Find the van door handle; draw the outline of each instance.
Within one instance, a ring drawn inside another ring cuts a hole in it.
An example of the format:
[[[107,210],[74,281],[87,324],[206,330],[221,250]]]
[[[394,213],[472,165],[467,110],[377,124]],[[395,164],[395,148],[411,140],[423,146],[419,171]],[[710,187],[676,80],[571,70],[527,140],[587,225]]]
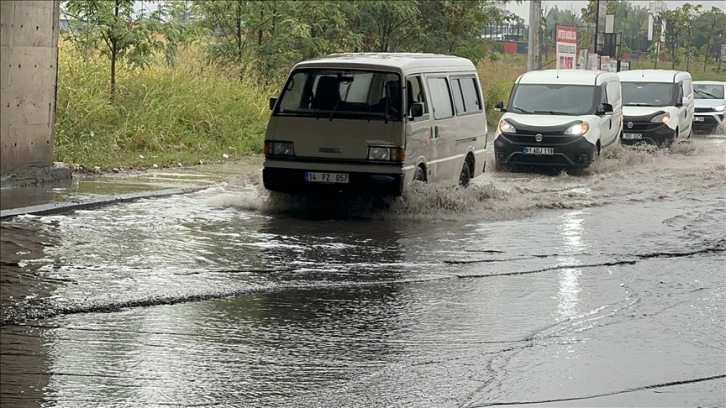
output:
[[[612,119],[609,119],[609,129],[613,128],[612,127]]]
[[[433,132],[434,138],[438,138],[439,136],[439,127],[437,124],[435,127],[434,125]]]

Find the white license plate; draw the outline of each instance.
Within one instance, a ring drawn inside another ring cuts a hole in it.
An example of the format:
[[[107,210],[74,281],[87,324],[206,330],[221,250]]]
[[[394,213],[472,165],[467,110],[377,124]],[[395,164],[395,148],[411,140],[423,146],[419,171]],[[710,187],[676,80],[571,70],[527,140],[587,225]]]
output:
[[[642,139],[642,133],[632,133],[624,132],[623,135],[623,139],[630,140],[637,140]]]
[[[338,173],[316,172],[305,172],[305,180],[309,182],[326,183],[336,183],[345,184],[349,183],[349,174],[345,173]]]
[[[694,121],[698,122],[702,122],[704,121],[704,117],[694,117]]]
[[[554,153],[554,148],[550,147],[524,147],[523,149],[523,153],[527,154],[544,155],[553,155]]]

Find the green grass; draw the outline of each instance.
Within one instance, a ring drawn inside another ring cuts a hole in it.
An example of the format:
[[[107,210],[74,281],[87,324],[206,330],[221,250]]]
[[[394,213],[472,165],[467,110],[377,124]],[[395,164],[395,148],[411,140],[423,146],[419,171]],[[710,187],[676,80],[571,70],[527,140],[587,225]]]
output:
[[[720,69],[717,63],[711,63],[707,65],[705,72],[703,69],[703,60],[699,61],[692,61],[687,70],[685,62],[678,64],[674,68],[672,63],[667,61],[659,61],[657,65],[657,69],[663,69],[668,70],[673,69],[681,71],[688,71],[694,80],[707,80],[726,81],[726,63],[722,63]],[[630,60],[630,70],[641,69],[654,69],[655,65],[653,61],[644,59]]]
[[[207,64],[200,51],[188,50],[182,51],[174,67],[155,65],[143,70],[132,70],[122,65],[117,72],[117,91],[114,103],[110,101],[108,62],[100,58],[84,59],[65,43],[60,50],[55,150],[55,160],[78,165],[84,168],[145,167],[155,164],[162,166],[224,160],[222,155],[227,155],[230,159],[261,152],[268,111],[267,101],[272,91],[259,86],[253,78],[240,78],[212,65]]]
[[[507,105],[512,86],[517,77],[526,71],[526,56],[518,54],[497,54],[494,59],[485,60],[480,62],[477,67],[484,96],[488,122],[490,127],[497,124],[502,114],[494,109],[494,105],[500,101]]]

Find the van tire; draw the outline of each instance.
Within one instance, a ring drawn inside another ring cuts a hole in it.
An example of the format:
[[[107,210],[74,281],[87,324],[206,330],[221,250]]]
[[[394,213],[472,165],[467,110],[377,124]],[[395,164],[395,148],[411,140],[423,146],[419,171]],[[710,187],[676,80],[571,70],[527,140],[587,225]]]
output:
[[[466,160],[463,165],[462,168],[459,180],[459,185],[463,187],[467,187],[469,184],[471,177],[471,172],[470,167],[471,169],[470,161]]]
[[[421,166],[417,166],[415,172],[414,177],[414,181],[426,182],[426,174],[424,170]]]
[[[598,140],[595,147],[594,146],[592,163],[594,163],[600,160],[601,156],[601,147],[600,140]]]
[[[673,138],[671,140],[667,140],[665,143],[665,147],[669,147],[671,146],[678,141],[679,137],[679,132],[680,132],[679,128],[676,128],[674,134]]]

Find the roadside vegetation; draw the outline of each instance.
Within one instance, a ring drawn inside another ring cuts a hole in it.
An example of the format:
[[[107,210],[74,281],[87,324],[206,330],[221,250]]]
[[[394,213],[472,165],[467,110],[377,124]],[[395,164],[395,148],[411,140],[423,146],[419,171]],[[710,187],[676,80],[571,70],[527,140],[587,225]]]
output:
[[[496,9],[481,7],[486,1],[456,2],[427,1],[403,2],[394,0],[337,2],[333,1],[298,2],[292,1],[200,1],[180,0],[157,2],[154,11],[140,13],[135,0],[68,0],[61,2],[69,25],[59,40],[58,88],[56,116],[55,160],[73,164],[76,169],[101,170],[173,166],[229,160],[261,153],[270,97],[278,93],[287,72],[297,61],[336,52],[377,51],[390,52],[401,51],[447,53],[468,57],[478,64],[490,126],[497,122],[500,114],[492,108],[498,101],[507,101],[514,79],[526,70],[526,55],[495,52],[494,42],[480,38],[481,27],[502,24],[521,24],[521,19]],[[695,79],[723,78],[720,65],[706,57],[703,72],[691,68]],[[643,60],[643,65],[633,64],[632,68],[650,68],[653,61]]]

